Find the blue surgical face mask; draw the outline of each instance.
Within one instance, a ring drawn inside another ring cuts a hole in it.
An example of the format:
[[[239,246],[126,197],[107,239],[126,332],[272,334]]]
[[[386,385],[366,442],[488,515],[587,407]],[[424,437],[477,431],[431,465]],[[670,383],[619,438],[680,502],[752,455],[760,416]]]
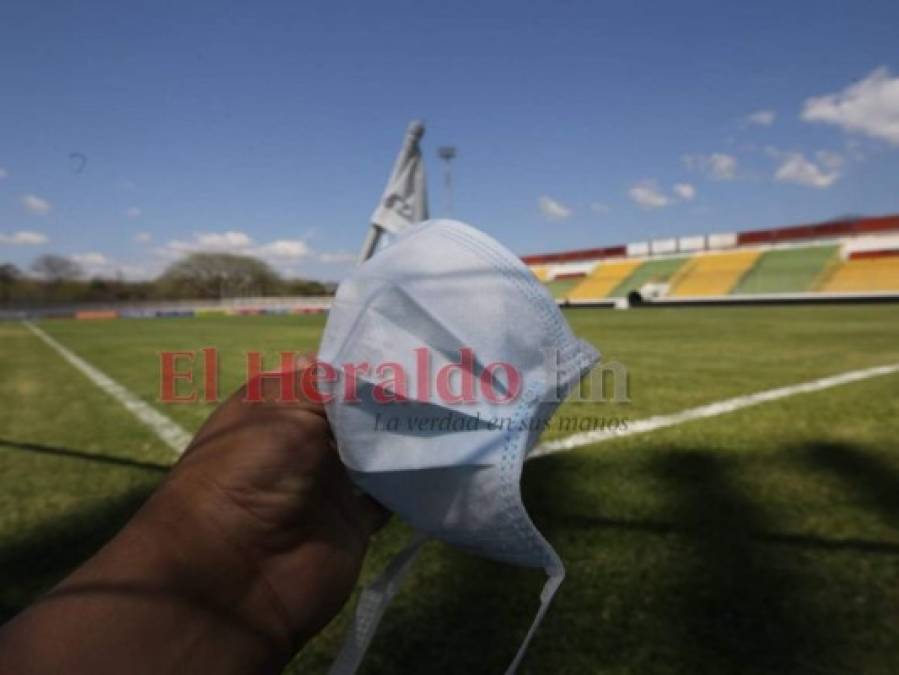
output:
[[[405,231],[393,244],[357,269],[337,290],[318,356],[343,376],[327,390],[333,397],[326,407],[342,459],[355,483],[423,535],[402,552],[374,585],[363,593],[353,625],[331,673],[351,673],[358,667],[381,616],[425,538],[435,538],[469,552],[501,562],[544,569],[548,575],[538,614],[510,667],[514,671],[565,573],[559,556],[533,525],[522,503],[520,489],[521,466],[561,399],[599,357],[594,348],[575,338],[551,296],[517,257],[480,231],[457,221],[435,220]]]

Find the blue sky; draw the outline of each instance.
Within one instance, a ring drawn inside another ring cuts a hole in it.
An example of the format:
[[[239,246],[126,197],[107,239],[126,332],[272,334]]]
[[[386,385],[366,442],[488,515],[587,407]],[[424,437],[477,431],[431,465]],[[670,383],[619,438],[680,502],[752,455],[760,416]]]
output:
[[[183,252],[205,247],[257,253],[287,273],[336,280],[348,271],[409,119],[423,117],[433,215],[445,215],[437,145],[457,145],[455,216],[483,228],[520,254],[690,234],[776,226],[852,214],[899,212],[899,2],[757,2],[749,3],[525,2],[41,3],[12,1],[0,5],[0,259],[25,267],[43,251],[76,256],[92,272],[152,275]]]

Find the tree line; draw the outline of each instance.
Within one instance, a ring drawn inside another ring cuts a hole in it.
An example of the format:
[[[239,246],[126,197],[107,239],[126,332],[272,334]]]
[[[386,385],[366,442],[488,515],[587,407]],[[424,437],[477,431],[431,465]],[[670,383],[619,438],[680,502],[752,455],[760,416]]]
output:
[[[285,279],[264,261],[249,256],[220,253],[195,253],[173,263],[158,277],[152,280],[134,281],[117,278],[87,277],[82,266],[72,259],[52,254],[40,255],[26,271],[10,263],[0,264],[0,305],[7,307],[20,307],[89,302],[114,302],[192,299],[214,299],[258,296],[325,295],[333,291],[332,287],[317,281],[300,279]]]

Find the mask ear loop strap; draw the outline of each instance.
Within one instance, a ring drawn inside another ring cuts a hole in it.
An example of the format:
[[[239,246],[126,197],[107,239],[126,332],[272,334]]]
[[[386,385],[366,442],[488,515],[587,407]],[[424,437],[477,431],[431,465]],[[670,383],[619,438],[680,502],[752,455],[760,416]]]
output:
[[[345,636],[340,650],[329,671],[329,675],[353,675],[359,667],[368,649],[383,615],[407,576],[422,546],[427,540],[426,536],[417,534],[409,544],[394,557],[375,581],[362,591],[357,604],[352,622]]]
[[[553,598],[564,579],[564,569],[548,570],[549,576],[540,594],[540,606],[530,627],[513,660],[505,672],[505,675],[514,675],[521,662],[532,639],[542,621]]]

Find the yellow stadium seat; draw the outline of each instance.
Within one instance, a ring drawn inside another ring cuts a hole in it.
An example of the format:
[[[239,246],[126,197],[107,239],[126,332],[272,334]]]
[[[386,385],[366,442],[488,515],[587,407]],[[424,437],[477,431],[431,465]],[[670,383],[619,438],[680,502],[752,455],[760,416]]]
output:
[[[546,266],[536,265],[529,268],[535,276],[536,276],[538,280],[545,283],[545,282],[549,281],[549,272]]]
[[[642,264],[643,260],[624,260],[612,262],[602,262],[579,284],[573,290],[567,294],[567,299],[578,300],[586,300],[604,298],[638,267]]]
[[[745,250],[733,252],[699,255],[688,261],[672,280],[669,296],[676,297],[687,297],[721,295],[727,295],[751,268],[762,253],[756,250]]]
[[[840,264],[826,279],[818,290],[825,292],[855,292],[899,290],[899,255],[870,258],[851,259]]]

